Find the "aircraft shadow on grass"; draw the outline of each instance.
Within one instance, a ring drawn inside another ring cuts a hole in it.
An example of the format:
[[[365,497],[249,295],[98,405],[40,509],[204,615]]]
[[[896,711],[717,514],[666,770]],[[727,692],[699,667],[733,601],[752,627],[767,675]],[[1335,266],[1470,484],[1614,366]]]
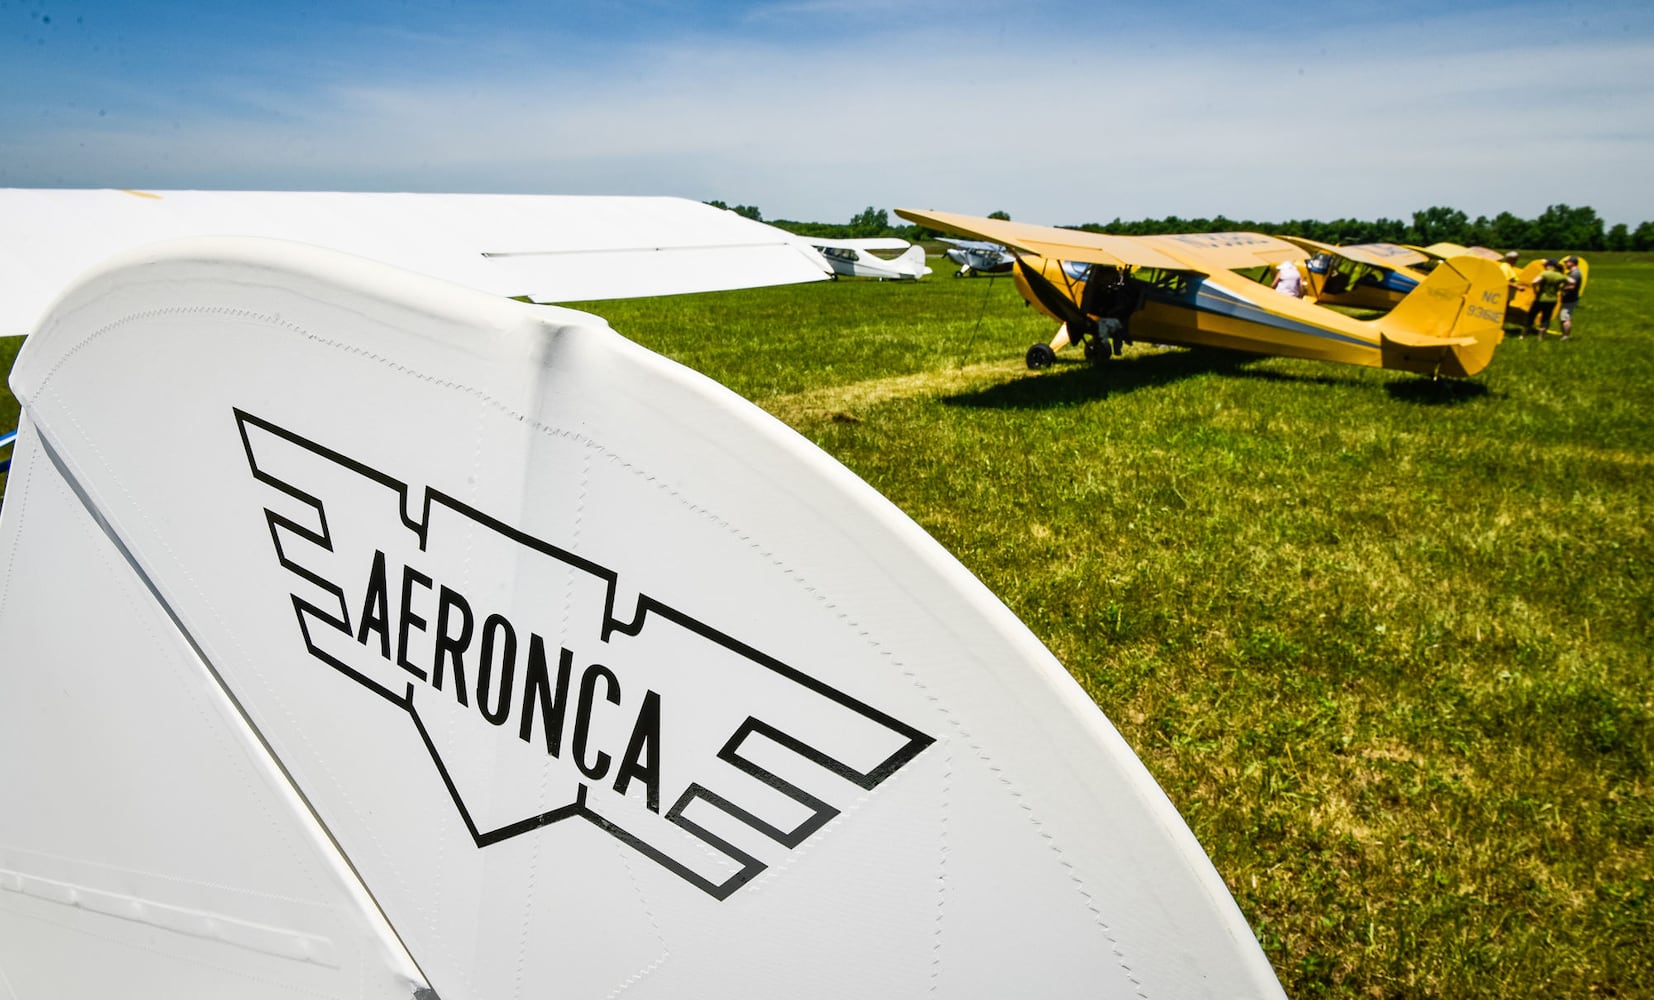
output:
[[[1202,349],[1145,355],[1096,365],[1079,361],[1059,360],[1053,370],[976,390],[943,397],[944,405],[1013,409],[1041,409],[1105,398],[1111,395],[1159,386],[1206,374],[1303,385],[1352,386],[1364,384],[1362,377],[1331,373],[1310,375],[1283,372],[1252,366],[1268,357],[1216,349]],[[1489,395],[1485,384],[1454,379],[1410,377],[1387,382],[1383,388],[1393,399],[1424,405],[1458,405]]]
[[[1450,379],[1406,378],[1385,383],[1385,390],[1393,399],[1428,406],[1448,406],[1464,404],[1489,396],[1502,397],[1504,393],[1492,393],[1485,383]]]

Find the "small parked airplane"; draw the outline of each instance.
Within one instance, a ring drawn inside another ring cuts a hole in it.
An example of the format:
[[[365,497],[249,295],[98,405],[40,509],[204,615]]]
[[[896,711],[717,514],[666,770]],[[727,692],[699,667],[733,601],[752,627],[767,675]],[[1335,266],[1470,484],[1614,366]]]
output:
[[[1332,245],[1300,237],[1282,236],[1285,240],[1301,247],[1311,254],[1303,264],[1310,292],[1317,302],[1360,308],[1387,310],[1395,307],[1427,277],[1428,269],[1421,269],[1421,265],[1433,265],[1433,258],[1413,248],[1387,243]]]
[[[419,270],[315,245],[330,236],[373,242],[341,222],[387,209],[376,197],[220,198],[255,230],[306,218],[310,241],[222,235],[148,244],[142,227],[112,236],[81,192],[34,194],[64,241],[135,241],[46,292],[9,380],[23,411],[0,529],[0,999],[451,1000],[528,996],[835,1000],[845,996],[1285,1000],[1277,978],[1226,886],[1166,795],[1084,690],[1014,615],[918,525],[814,445],[735,393],[618,335],[597,315],[511,300],[503,288],[599,299],[669,286],[819,280],[823,274],[776,231],[728,226],[713,208],[671,199],[484,202],[398,195],[380,245]],[[474,247],[544,249],[555,218],[560,246],[503,273]],[[459,245],[440,220],[471,223]]]
[[[833,270],[835,279],[841,276],[876,278],[880,280],[916,280],[932,273],[925,261],[925,253],[922,247],[898,238],[831,239],[815,237],[801,239],[822,255]],[[876,250],[902,252],[894,258],[880,257],[872,252]]]
[[[992,242],[943,237],[941,241],[951,244],[951,248],[943,252],[948,259],[959,266],[953,277],[969,277],[979,273],[993,274],[1010,272],[1016,257],[1003,246]]]
[[[1262,354],[1306,358],[1457,377],[1471,376],[1486,366],[1501,338],[1507,283],[1496,264],[1471,257],[1446,261],[1384,317],[1362,322],[1315,302],[1274,292],[1268,285],[1282,263],[1296,267],[1307,251],[1286,241],[1254,233],[1193,234],[1137,237],[1106,235],[942,212],[898,209],[897,215],[928,227],[1002,243],[1020,254],[1015,274],[1025,299],[1065,325],[1053,344],[1035,344],[1026,355],[1031,368],[1050,364],[1062,343],[1081,341],[1088,358],[1106,358],[1133,340],[1187,346],[1209,346]]]

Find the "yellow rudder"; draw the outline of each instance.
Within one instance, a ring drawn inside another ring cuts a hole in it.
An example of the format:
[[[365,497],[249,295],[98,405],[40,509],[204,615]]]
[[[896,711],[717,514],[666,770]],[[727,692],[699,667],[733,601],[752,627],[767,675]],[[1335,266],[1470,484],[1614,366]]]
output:
[[[1487,365],[1503,336],[1503,321],[1506,298],[1506,280],[1496,262],[1465,255],[1444,261],[1411,293],[1387,315],[1371,321],[1380,332],[1384,367],[1456,377],[1473,376]]]

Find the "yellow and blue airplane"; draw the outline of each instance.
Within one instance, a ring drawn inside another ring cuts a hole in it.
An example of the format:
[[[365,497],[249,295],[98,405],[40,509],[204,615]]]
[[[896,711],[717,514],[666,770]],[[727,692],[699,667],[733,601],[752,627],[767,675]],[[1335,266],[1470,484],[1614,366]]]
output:
[[[1305,358],[1452,377],[1470,377],[1485,368],[1501,340],[1508,283],[1496,263],[1467,255],[1442,261],[1384,316],[1360,321],[1308,297],[1298,298],[1272,290],[1270,283],[1283,264],[1300,270],[1310,254],[1295,243],[1256,233],[1189,234],[1133,237],[1101,234],[944,212],[897,209],[899,216],[930,228],[1000,243],[1017,253],[1016,282],[1026,300],[1066,326],[1052,344],[1035,344],[1026,355],[1030,368],[1048,366],[1063,343],[1081,343],[1088,358],[1100,361],[1137,340],[1171,345],[1216,347],[1258,354]]]
[[[1391,243],[1333,245],[1295,236],[1281,237],[1305,250],[1310,254],[1305,263],[1305,278],[1312,294],[1320,304],[1383,310],[1392,309],[1423,282],[1436,259],[1414,248]]]

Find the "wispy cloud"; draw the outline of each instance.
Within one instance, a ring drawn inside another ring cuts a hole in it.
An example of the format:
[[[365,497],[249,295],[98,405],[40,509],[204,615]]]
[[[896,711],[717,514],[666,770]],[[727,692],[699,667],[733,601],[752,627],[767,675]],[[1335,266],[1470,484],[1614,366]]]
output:
[[[1437,203],[1479,214],[1536,214],[1551,203],[1591,204],[1613,222],[1654,217],[1644,183],[1654,161],[1654,35],[1641,28],[1536,44],[1530,23],[1473,12],[1369,24],[1356,36],[1336,25],[1272,31],[1210,23],[1204,31],[1088,28],[1077,43],[1030,21],[941,19],[922,5],[903,7],[909,19],[843,34],[683,33],[590,45],[527,25],[508,35],[469,30],[425,73],[384,70],[382,55],[337,71],[289,79],[225,73],[199,102],[180,91],[101,119],[83,109],[42,118],[0,109],[0,183],[176,187],[331,187],[677,194],[758,204],[768,216],[841,220],[869,204],[1007,212],[1032,221],[1073,222],[1169,213],[1257,218],[1401,215]],[[745,21],[799,23],[839,18],[837,0],[806,0],[739,11]],[[408,27],[404,51],[440,50],[425,28]],[[1531,67],[1554,67],[1568,89],[1535,83]]]

